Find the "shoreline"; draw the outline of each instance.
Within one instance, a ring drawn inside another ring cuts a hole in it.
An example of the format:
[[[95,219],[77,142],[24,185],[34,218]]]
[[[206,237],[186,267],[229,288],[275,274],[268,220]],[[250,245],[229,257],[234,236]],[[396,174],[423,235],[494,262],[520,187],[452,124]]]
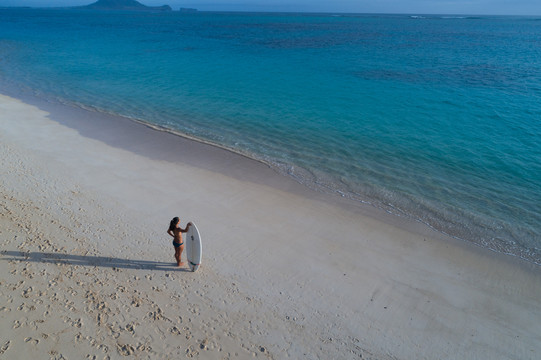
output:
[[[55,121],[76,131],[86,137],[100,141],[110,146],[127,150],[154,160],[185,164],[198,167],[242,180],[249,180],[261,185],[271,186],[277,190],[291,192],[298,195],[326,202],[374,218],[383,218],[394,226],[402,226],[411,231],[417,231],[421,234],[434,232],[445,238],[451,238],[482,249],[490,250],[472,242],[444,233],[421,221],[410,216],[396,214],[365,201],[350,199],[333,192],[325,192],[314,189],[298,181],[294,177],[282,173],[266,162],[239,151],[149,123],[145,121],[48,100],[35,96],[7,92],[7,95],[48,112]],[[225,166],[232,163],[239,164],[232,170]],[[109,136],[110,129],[117,134]],[[182,157],[173,154],[183,152]],[[122,132],[130,135],[118,136]]]
[[[0,335],[13,331],[6,351],[50,352],[59,344],[65,356],[76,349],[78,333],[109,349],[103,354],[113,356],[126,352],[163,359],[172,354],[195,354],[204,358],[252,358],[346,357],[363,355],[374,359],[415,358],[535,358],[541,351],[535,335],[538,325],[537,299],[541,296],[541,270],[535,265],[445,236],[421,224],[311,190],[260,163],[224,150],[146,127],[131,120],[102,116],[46,103],[36,106],[0,95],[0,123],[4,168],[9,170],[2,185],[5,228],[0,256],[3,276],[0,280],[0,296],[7,298]],[[174,270],[171,246],[164,232],[169,219],[179,213],[184,224],[189,218],[197,223],[204,240],[203,266],[196,274]],[[74,290],[73,305],[53,301]],[[40,274],[59,274],[55,285],[42,281]],[[40,225],[39,232],[25,228],[23,219]],[[103,352],[86,339],[88,354]],[[88,290],[94,278],[102,282],[102,288]],[[131,285],[122,289],[117,281],[129,281]],[[170,301],[182,298],[187,308]],[[99,307],[105,296],[108,310]],[[78,318],[87,326],[77,328]],[[107,341],[109,332],[119,336]],[[24,330],[33,334],[21,338]]]
[[[146,133],[144,128],[173,137],[167,141],[167,146],[182,148],[186,145],[192,151],[186,160],[190,165],[200,166],[204,164],[205,168],[212,171],[218,171],[230,177],[233,173],[222,167],[221,160],[250,164],[250,162],[258,163],[272,171],[258,177],[257,182],[274,187],[280,190],[291,191],[303,196],[317,198],[351,210],[358,208],[362,214],[375,218],[385,218],[385,222],[398,226],[406,226],[409,230],[422,233],[433,231],[445,238],[450,238],[498,254],[541,267],[541,263],[534,255],[530,255],[531,248],[521,246],[511,249],[507,243],[502,247],[499,243],[489,241],[475,234],[469,237],[451,233],[421,218],[414,214],[378,200],[360,195],[356,199],[353,195],[343,196],[338,189],[328,188],[318,183],[306,183],[269,162],[246,153],[177,131],[159,126],[140,119],[123,116],[98,109],[87,108],[83,105],[62,102],[56,99],[50,99],[27,93],[13,84],[4,92],[8,95],[51,112],[60,123],[81,131],[91,138],[103,141],[112,146],[120,146],[128,150],[141,153],[145,155],[151,153],[159,159],[165,155],[166,161],[179,161],[177,156],[174,160],[168,155],[172,152],[164,146],[157,150],[147,148],[139,149],[127,143],[127,139],[121,144],[110,141],[95,129],[99,126],[91,127],[87,126],[81,121],[73,121],[73,118],[98,119],[102,127],[114,126],[118,132],[125,128],[140,139],[147,137],[151,132]],[[257,173],[263,171],[255,166],[247,166],[239,180],[245,179],[245,174],[253,170]],[[155,141],[161,137],[155,134],[150,141]],[[194,156],[200,151],[206,155],[200,157]],[[269,182],[264,181],[268,178],[273,180]],[[178,144],[173,140],[178,137]],[[300,186],[290,185],[291,182]],[[137,125],[143,127],[138,130]],[[220,161],[211,161],[215,158]]]

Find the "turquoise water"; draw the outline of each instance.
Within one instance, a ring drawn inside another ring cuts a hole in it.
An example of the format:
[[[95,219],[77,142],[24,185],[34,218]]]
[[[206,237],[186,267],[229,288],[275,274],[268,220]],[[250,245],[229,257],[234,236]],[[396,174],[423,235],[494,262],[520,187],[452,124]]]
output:
[[[279,171],[312,188],[374,205],[400,216],[411,217],[445,233],[488,248],[541,264],[541,37],[541,18],[517,17],[372,16],[324,14],[182,13],[147,13],[0,9],[0,85],[63,103],[130,117],[223,146],[267,162]]]

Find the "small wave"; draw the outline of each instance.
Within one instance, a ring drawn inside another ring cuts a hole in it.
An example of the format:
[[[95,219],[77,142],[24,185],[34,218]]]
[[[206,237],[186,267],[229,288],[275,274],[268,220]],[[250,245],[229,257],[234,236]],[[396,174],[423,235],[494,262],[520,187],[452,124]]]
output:
[[[450,20],[471,19],[480,19],[483,17],[475,16],[454,15],[425,15],[427,16],[419,15],[410,15],[409,18],[414,19],[443,19]]]

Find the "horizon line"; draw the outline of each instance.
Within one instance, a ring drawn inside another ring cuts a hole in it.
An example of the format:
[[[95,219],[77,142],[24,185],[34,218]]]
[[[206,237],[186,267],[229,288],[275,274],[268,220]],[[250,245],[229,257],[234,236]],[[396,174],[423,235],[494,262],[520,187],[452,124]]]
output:
[[[539,17],[541,14],[492,14],[470,13],[435,13],[413,12],[409,13],[403,12],[356,12],[334,11],[291,11],[285,10],[281,11],[265,10],[200,10],[196,8],[184,7],[179,7],[178,10],[172,8],[172,10],[166,12],[183,12],[179,9],[194,9],[197,11],[190,13],[235,13],[288,14],[324,14],[329,15],[333,14],[342,15],[381,15],[428,16],[459,16],[463,17],[480,16],[509,17],[509,16],[532,17]],[[81,6],[42,6],[38,7],[30,6],[0,6],[0,9],[27,9],[68,10],[82,10],[86,5]],[[120,9],[86,9],[92,11],[136,11],[138,10]],[[151,8],[158,8],[161,6],[148,6]]]

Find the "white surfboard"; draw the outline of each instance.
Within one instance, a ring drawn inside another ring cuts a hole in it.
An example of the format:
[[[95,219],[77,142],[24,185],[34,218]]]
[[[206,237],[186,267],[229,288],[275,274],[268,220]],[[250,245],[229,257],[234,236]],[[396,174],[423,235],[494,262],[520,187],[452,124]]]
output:
[[[189,266],[192,271],[196,271],[199,267],[201,262],[202,254],[202,247],[200,234],[197,228],[193,222],[189,228],[186,234],[186,250],[187,258]]]

